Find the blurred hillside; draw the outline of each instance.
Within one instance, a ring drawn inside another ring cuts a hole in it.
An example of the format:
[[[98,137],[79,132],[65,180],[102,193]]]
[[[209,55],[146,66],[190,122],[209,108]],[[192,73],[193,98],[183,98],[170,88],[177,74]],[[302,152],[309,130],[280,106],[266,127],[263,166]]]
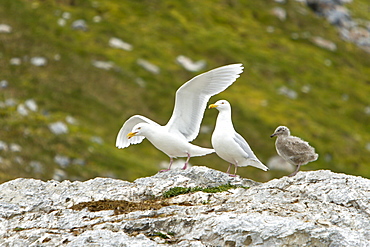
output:
[[[240,78],[224,92],[212,98],[209,104],[223,98],[229,100],[233,108],[233,119],[236,130],[247,140],[257,156],[266,164],[276,155],[274,140],[269,137],[278,125],[288,125],[293,135],[299,136],[312,144],[320,156],[317,161],[304,166],[302,170],[329,169],[333,171],[370,177],[370,44],[369,3],[365,0],[350,1],[336,11],[323,12],[322,7],[313,1],[308,5],[303,1],[264,0],[256,1],[223,0],[217,1],[186,1],[50,0],[2,0],[0,4],[0,124],[0,182],[19,177],[82,180],[99,176],[106,176],[129,180],[155,174],[161,162],[168,164],[168,157],[153,147],[148,141],[119,151],[115,146],[116,135],[124,121],[134,114],[144,115],[164,125],[171,116],[176,89],[192,77],[210,69],[232,63],[243,63],[245,68]],[[202,131],[193,143],[210,148],[210,140],[217,114],[216,110],[207,110],[204,117]],[[289,174],[289,171],[272,170],[265,172],[252,167],[238,169],[241,176],[261,181]],[[202,165],[225,171],[228,164],[213,154],[189,160],[191,164]]]

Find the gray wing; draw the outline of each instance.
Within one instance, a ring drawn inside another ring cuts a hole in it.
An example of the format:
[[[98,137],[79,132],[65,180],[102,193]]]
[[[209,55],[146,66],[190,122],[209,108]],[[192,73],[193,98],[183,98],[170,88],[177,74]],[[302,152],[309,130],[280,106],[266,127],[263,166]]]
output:
[[[183,135],[188,141],[194,140],[197,136],[199,132],[200,126],[206,107],[207,102],[209,101],[210,97],[223,91],[228,87],[239,77],[243,70],[242,64],[233,64],[214,69],[193,78],[181,86],[177,91],[173,113],[169,121],[166,125],[170,132]]]
[[[257,158],[251,149],[249,145],[241,135],[236,132],[235,133],[233,140],[234,138],[234,140],[241,148],[245,153],[245,157],[248,158],[257,159]]]
[[[287,159],[292,162],[296,165],[299,164],[305,164],[318,158],[318,156],[315,152],[315,149],[311,146],[310,146],[308,142],[304,141],[298,137],[292,136],[285,138],[279,143],[278,143],[277,147],[279,152],[280,153]]]
[[[265,171],[269,170],[268,169],[255,155],[249,145],[241,135],[236,132],[235,133],[234,140],[241,148],[244,152],[244,157],[246,158],[245,162],[241,163],[240,165],[246,166],[248,165],[256,167],[261,169]]]
[[[299,138],[294,136],[289,136],[291,137],[285,138],[283,145],[282,144],[285,153],[289,156],[294,156],[308,154],[314,154],[315,152],[314,148],[309,145],[309,143]]]
[[[133,127],[137,124],[143,122],[148,123],[154,125],[160,125],[155,122],[151,120],[150,119],[140,115],[135,115],[131,117],[124,123],[119,132],[116,139],[116,147],[121,148],[125,148],[129,146],[131,144],[137,144],[142,142],[142,140],[146,137],[140,136],[135,136],[129,139],[127,138],[127,134],[132,131]]]

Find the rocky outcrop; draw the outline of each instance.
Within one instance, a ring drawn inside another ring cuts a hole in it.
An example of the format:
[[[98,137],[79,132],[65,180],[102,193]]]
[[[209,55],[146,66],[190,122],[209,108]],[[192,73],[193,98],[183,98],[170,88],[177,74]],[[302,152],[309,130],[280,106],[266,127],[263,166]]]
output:
[[[193,167],[186,170],[173,170],[130,182],[107,178],[97,178],[83,182],[57,181],[45,182],[33,179],[16,179],[0,185],[0,246],[330,246],[370,246],[370,179],[335,173],[325,170],[298,173],[295,177],[284,177],[264,183],[259,183],[243,178],[233,178],[222,172],[203,167]],[[233,188],[223,192],[213,193],[200,191],[164,198],[163,193],[174,187],[215,187],[229,183]]]
[[[344,5],[344,4],[352,2],[352,0],[307,0],[307,5],[314,11],[319,15],[327,19],[327,21],[336,27],[342,39],[348,42],[355,43],[357,46],[370,53],[370,21],[367,19],[356,19],[352,18],[350,12]]]

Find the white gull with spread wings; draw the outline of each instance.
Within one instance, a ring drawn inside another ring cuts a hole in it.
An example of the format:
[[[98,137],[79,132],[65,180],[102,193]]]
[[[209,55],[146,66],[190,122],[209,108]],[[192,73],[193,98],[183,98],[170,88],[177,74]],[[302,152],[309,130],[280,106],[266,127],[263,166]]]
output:
[[[170,169],[174,158],[181,157],[188,157],[183,168],[186,169],[190,157],[207,155],[214,152],[214,149],[204,148],[188,143],[197,137],[206,107],[210,97],[223,91],[228,87],[239,77],[243,70],[242,64],[233,64],[217,68],[199,75],[188,81],[179,88],[176,93],[175,104],[172,116],[166,125],[162,126],[144,116],[139,115],[135,115],[131,117],[124,123],[117,136],[115,145],[119,148],[125,148],[132,144],[137,144],[142,142],[145,137],[156,147],[170,157],[170,162],[169,167],[165,171]]]

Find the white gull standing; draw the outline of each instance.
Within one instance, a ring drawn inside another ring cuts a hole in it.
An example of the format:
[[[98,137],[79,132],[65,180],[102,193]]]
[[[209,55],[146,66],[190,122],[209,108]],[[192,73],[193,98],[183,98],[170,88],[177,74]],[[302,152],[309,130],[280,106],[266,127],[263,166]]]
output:
[[[218,100],[215,104],[211,104],[208,108],[216,108],[219,112],[217,119],[215,128],[211,139],[213,148],[214,148],[217,155],[226,161],[230,163],[226,173],[229,173],[230,168],[233,164],[235,167],[234,174],[229,176],[236,176],[237,169],[238,167],[251,166],[267,171],[268,169],[255,155],[248,144],[242,136],[235,131],[232,121],[231,114],[231,106],[229,102],[225,100]]]
[[[296,170],[292,174],[288,175],[289,177],[293,176],[297,174],[299,170],[301,165],[304,165],[310,162],[317,160],[318,156],[314,148],[309,145],[309,143],[303,140],[298,137],[292,136],[290,134],[290,130],[285,126],[279,126],[275,131],[270,137],[278,136],[275,143],[277,153],[286,161],[291,164],[296,166]]]
[[[188,157],[182,169],[186,169],[189,161],[190,157],[207,155],[214,152],[214,149],[204,148],[188,143],[197,137],[207,104],[210,97],[223,91],[228,87],[239,77],[243,70],[242,64],[233,64],[217,68],[199,75],[193,78],[181,86],[176,93],[175,104],[172,116],[166,125],[162,126],[151,120],[141,115],[135,115],[131,117],[125,122],[120,130],[116,139],[116,146],[119,148],[125,148],[132,144],[140,144],[145,137],[156,147],[170,157],[170,163],[168,169],[161,171],[166,171],[170,169],[173,162],[173,158],[182,157]]]

